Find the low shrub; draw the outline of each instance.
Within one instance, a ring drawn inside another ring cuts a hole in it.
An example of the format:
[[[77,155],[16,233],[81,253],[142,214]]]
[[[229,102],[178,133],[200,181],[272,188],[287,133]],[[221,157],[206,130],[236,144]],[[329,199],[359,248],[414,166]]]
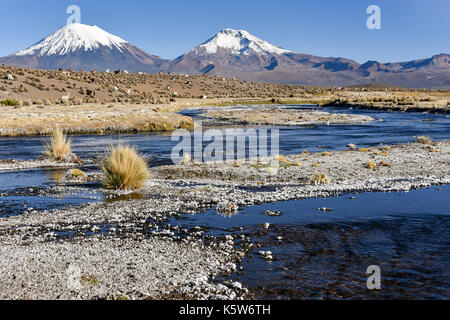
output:
[[[19,104],[19,102],[15,100],[11,99],[5,99],[7,100],[0,101],[0,104],[4,106],[18,106]]]

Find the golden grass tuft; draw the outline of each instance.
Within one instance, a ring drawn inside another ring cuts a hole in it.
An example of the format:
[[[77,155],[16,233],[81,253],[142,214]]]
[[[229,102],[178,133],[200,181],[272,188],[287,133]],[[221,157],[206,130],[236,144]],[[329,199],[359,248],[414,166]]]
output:
[[[46,145],[45,156],[52,160],[57,161],[64,161],[68,159],[71,154],[71,141],[67,140],[67,136],[63,132],[62,128],[57,127],[53,131],[50,143]]]
[[[329,184],[329,180],[327,176],[324,174],[320,174],[322,173],[318,174],[317,174],[311,177],[310,176],[310,181],[316,185],[320,185]]]
[[[311,166],[315,168],[316,168],[320,166],[320,164],[319,163],[315,163]]]
[[[365,167],[368,169],[373,170],[377,168],[377,164],[371,161],[367,161],[369,162],[366,162]]]
[[[379,166],[382,166],[390,168],[392,167],[392,164],[383,160],[379,163]]]
[[[416,142],[422,144],[432,144],[432,141],[430,137],[424,136],[419,136],[418,138],[417,136]]]
[[[73,169],[75,170],[72,170],[70,174],[72,176],[70,177],[77,178],[82,178],[86,177],[86,174],[82,171],[78,169]]]
[[[280,155],[279,155],[275,157],[275,160],[277,160],[283,163],[286,163],[287,161],[287,160],[284,156]]]
[[[109,150],[109,154],[102,161],[102,170],[104,174],[103,184],[107,189],[122,190],[135,190],[141,188],[150,176],[147,162],[133,147],[121,145],[113,147]]]

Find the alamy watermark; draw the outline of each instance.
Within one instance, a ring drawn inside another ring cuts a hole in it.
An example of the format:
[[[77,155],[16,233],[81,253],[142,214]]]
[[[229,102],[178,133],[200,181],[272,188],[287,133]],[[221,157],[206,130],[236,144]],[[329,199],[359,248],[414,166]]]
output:
[[[369,290],[381,290],[381,268],[377,265],[372,265],[367,268],[366,274],[371,276],[368,277],[366,285]]]
[[[366,23],[368,29],[371,30],[380,30],[381,28],[381,8],[377,5],[370,5],[367,9],[366,13],[370,15],[367,20]]]
[[[67,25],[73,24],[76,23],[81,23],[81,9],[79,6],[75,5],[71,5],[67,7],[66,12],[66,13],[70,15],[67,19],[66,24]]]
[[[82,288],[81,282],[81,278],[82,274],[81,273],[81,269],[77,266],[72,264],[67,268],[66,272],[67,276],[67,288],[72,291],[80,291]]]
[[[279,130],[275,128],[270,129],[260,128],[231,128],[223,130],[211,129],[203,131],[202,122],[196,120],[194,132],[182,129],[175,131],[172,135],[172,142],[179,142],[172,150],[171,158],[174,164],[179,164],[187,161],[202,162],[224,162],[228,161],[243,162],[260,163],[264,162],[267,166],[267,173],[276,174],[279,167]]]

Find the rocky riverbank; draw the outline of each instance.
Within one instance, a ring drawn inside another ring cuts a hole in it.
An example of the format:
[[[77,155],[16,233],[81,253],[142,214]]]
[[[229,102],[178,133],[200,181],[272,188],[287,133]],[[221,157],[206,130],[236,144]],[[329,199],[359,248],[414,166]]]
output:
[[[239,213],[239,208],[256,204],[315,197],[327,197],[349,192],[394,191],[406,191],[417,188],[450,183],[450,141],[442,141],[426,145],[418,143],[394,146],[381,146],[368,149],[351,146],[350,150],[310,154],[306,153],[277,158],[279,166],[274,166],[273,159],[264,159],[258,162],[190,163],[152,168],[152,178],[139,192],[139,200],[102,202],[44,212],[30,210],[25,214],[0,219],[0,247],[1,255],[0,292],[3,299],[151,299],[191,298],[234,299],[249,297],[249,292],[238,283],[215,283],[213,278],[236,271],[240,260],[245,256],[245,249],[254,246],[250,239],[244,239],[245,246],[235,247],[236,235],[230,235],[222,239],[206,236],[201,225],[189,230],[168,225],[168,218],[198,213],[209,208],[216,208],[218,213],[227,216]],[[67,281],[75,276],[75,288]],[[113,199],[116,193],[110,192]]]

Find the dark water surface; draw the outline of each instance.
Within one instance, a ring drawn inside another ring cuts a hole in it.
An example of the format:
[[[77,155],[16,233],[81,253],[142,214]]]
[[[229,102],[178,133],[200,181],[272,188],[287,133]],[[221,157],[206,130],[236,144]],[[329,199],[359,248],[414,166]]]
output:
[[[417,136],[424,135],[429,136],[435,140],[450,139],[450,115],[395,112],[381,112],[361,110],[355,110],[344,108],[322,108],[321,110],[330,112],[367,115],[377,119],[384,120],[358,125],[333,125],[329,126],[323,125],[303,127],[280,127],[280,153],[285,154],[291,154],[298,153],[306,149],[313,152],[325,149],[334,150],[344,149],[350,143],[368,147],[384,144],[394,144],[414,141]],[[82,158],[91,158],[103,154],[110,145],[119,142],[126,144],[136,145],[138,149],[150,157],[156,156],[156,164],[170,163],[172,149],[178,142],[171,142],[171,135],[153,135],[143,134],[138,135],[84,136],[71,136],[74,152]],[[12,138],[0,138],[0,160],[5,159],[30,160],[42,155],[44,143],[48,142],[48,137],[16,137]],[[182,111],[183,114],[199,118],[200,111],[194,109]],[[291,106],[291,108],[302,109],[311,109],[311,106]]]
[[[252,291],[257,299],[450,299],[450,186],[443,186],[405,192],[352,194],[338,197],[299,200],[260,205],[240,209],[240,213],[230,218],[222,217],[213,209],[197,215],[184,217],[183,225],[188,226],[202,225],[208,228],[207,234],[222,236],[232,233],[248,237],[262,247],[253,249],[242,263],[243,270],[233,275],[232,280],[240,281]],[[372,291],[367,289],[367,267],[377,264],[381,269],[382,290]],[[258,251],[271,251],[275,259],[271,262],[265,261]],[[271,217],[264,214],[266,210],[281,211],[281,216]],[[324,207],[333,210],[326,213],[317,209]],[[262,226],[267,222],[272,225],[267,229]],[[180,220],[170,222],[180,224]]]
[[[12,171],[0,172],[0,217],[4,217],[18,215],[33,210],[41,211],[52,209],[61,209],[71,205],[79,205],[104,200],[104,195],[96,190],[99,185],[94,183],[74,184],[60,183],[60,178],[66,173],[67,169],[32,169],[21,171]],[[86,173],[93,168],[82,168]],[[62,188],[54,190],[58,185]]]

